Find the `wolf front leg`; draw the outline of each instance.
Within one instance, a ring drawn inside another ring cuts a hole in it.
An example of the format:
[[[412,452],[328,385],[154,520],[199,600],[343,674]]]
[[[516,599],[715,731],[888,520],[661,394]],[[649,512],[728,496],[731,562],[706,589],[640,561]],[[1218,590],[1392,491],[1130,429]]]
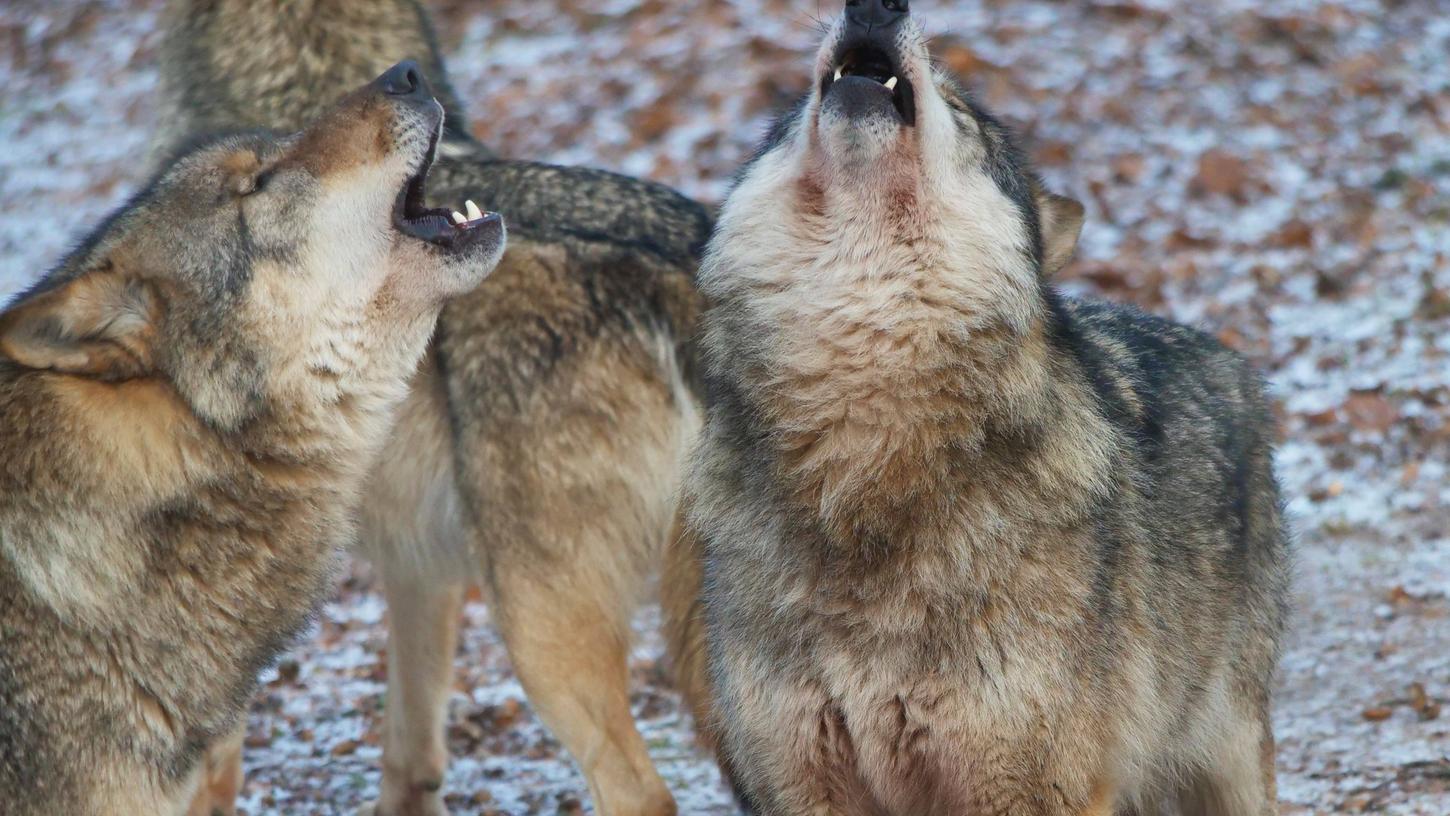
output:
[[[754,670],[771,664],[739,653],[727,654],[716,668],[724,683],[715,701],[721,760],[742,802],[760,816],[881,816],[885,813],[860,765],[854,740],[842,709],[815,681],[801,678],[758,673]]]
[[[442,798],[442,788],[448,760],[445,738],[446,704],[452,684],[458,624],[464,591],[462,583],[431,582],[385,573],[384,582],[390,618],[388,662],[389,684],[382,757],[383,775],[379,800],[362,811],[363,816],[442,816],[447,813]]]
[[[233,816],[236,812],[236,799],[240,792],[244,777],[242,750],[247,725],[244,720],[239,723],[231,734],[208,747],[196,791],[190,806],[186,812],[187,816]]]
[[[380,456],[361,508],[360,548],[381,575],[389,612],[388,692],[383,735],[383,775],[379,801],[361,810],[369,816],[431,816],[445,813],[441,789],[447,763],[444,723],[448,696],[452,685],[458,626],[466,579],[475,568],[464,541],[454,474],[452,441],[435,360],[431,355],[418,368],[392,436]]]
[[[1253,712],[1236,712],[1222,730],[1219,744],[1213,749],[1212,766],[1196,773],[1184,785],[1179,802],[1183,816],[1271,816],[1277,812],[1277,799],[1275,769],[1275,744],[1266,700]]]

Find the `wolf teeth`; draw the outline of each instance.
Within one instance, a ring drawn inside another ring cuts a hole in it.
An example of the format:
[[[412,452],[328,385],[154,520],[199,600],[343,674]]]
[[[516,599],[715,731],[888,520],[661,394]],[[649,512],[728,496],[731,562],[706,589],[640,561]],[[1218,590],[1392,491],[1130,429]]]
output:
[[[889,90],[894,90],[898,82],[898,78],[896,76],[892,76],[888,81],[884,83],[885,87]]]
[[[463,214],[457,211],[453,211],[451,214],[452,219],[455,224],[465,224],[469,219]]]
[[[483,218],[483,214],[479,207],[471,200],[467,200],[465,203],[465,207],[469,221],[478,220]]]
[[[835,68],[834,77],[834,81],[839,81],[842,77],[843,73],[841,65]]]

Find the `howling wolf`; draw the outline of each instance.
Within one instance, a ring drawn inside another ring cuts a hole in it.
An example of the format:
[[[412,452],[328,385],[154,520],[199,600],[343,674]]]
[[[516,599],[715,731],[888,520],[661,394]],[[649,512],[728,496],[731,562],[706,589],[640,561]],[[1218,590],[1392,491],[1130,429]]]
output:
[[[1005,129],[935,66],[905,0],[852,0],[818,52],[812,91],[773,130],[724,205],[701,272],[708,421],[686,484],[690,536],[704,550],[706,641],[719,751],[745,802],[761,814],[975,814],[1077,816],[1160,812],[1265,816],[1276,812],[1269,692],[1285,623],[1289,546],[1270,456],[1275,433],[1258,374],[1239,357],[1199,332],[1122,307],[1065,299],[1048,281],[1073,253],[1082,207],[1044,191]]]
[[[236,729],[261,667],[275,659],[327,593],[338,548],[349,541],[364,481],[393,424],[446,297],[474,290],[503,254],[504,228],[496,215],[462,219],[421,206],[423,186],[442,134],[443,113],[413,63],[402,63],[342,101],[299,135],[244,134],[213,139],[171,163],[153,183],[106,221],[56,270],[0,314],[0,811],[9,816],[180,816],[205,773],[201,755]]]

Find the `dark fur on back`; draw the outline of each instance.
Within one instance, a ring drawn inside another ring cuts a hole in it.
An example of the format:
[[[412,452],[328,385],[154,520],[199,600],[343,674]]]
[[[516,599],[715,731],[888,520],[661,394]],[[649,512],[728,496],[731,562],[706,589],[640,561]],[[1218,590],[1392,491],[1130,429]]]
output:
[[[532,240],[576,239],[594,243],[617,244],[660,256],[670,263],[694,267],[708,237],[712,222],[704,208],[665,186],[600,170],[496,159],[469,135],[467,111],[453,91],[425,11],[415,0],[298,0],[273,6],[245,0],[172,0],[162,58],[164,115],[156,145],[165,152],[214,132],[252,127],[289,131],[301,128],[342,94],[402,59],[417,59],[447,114],[444,149],[430,179],[430,192],[436,201],[460,206],[465,196],[506,215],[510,231]]]
[[[294,131],[304,126],[342,95],[404,59],[417,59],[447,113],[445,142],[460,148],[484,151],[468,132],[468,117],[442,67],[434,31],[423,8],[413,0],[382,3],[327,0],[295,0],[262,9],[250,0],[169,0],[172,8],[160,58],[167,67],[162,76],[162,131],[168,136],[157,144],[164,153],[195,134],[249,127]]]

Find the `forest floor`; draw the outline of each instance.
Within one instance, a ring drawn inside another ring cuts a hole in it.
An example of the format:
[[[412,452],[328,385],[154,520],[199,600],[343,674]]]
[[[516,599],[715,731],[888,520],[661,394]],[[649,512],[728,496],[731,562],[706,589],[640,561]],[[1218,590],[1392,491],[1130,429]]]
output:
[[[1450,814],[1450,715],[1437,714],[1450,692],[1450,66],[1450,18],[1435,0],[1231,0],[1211,4],[1186,0],[964,0],[917,5],[937,39],[937,54],[1023,135],[1051,188],[1081,198],[1089,212],[1078,260],[1061,274],[1068,291],[1127,301],[1209,330],[1256,361],[1269,377],[1285,431],[1278,462],[1299,544],[1296,612],[1274,705],[1282,813]],[[486,15],[464,0],[433,6],[456,86],[470,109],[477,135],[504,155],[598,166],[663,181],[715,202],[775,108],[806,87],[818,26],[802,7],[829,16],[837,7],[770,0],[495,0]],[[0,301],[23,288],[140,182],[155,105],[156,4],[137,0],[20,0],[0,7]],[[244,809],[251,816],[349,813],[376,793],[385,673],[385,608],[364,565],[356,565],[310,636],[269,673],[250,717]],[[533,715],[480,604],[469,604],[449,722],[449,801],[456,813],[589,813],[582,777]],[[690,725],[657,669],[656,610],[640,613],[634,703],[654,757],[688,815],[734,812],[710,761],[693,748]]]

